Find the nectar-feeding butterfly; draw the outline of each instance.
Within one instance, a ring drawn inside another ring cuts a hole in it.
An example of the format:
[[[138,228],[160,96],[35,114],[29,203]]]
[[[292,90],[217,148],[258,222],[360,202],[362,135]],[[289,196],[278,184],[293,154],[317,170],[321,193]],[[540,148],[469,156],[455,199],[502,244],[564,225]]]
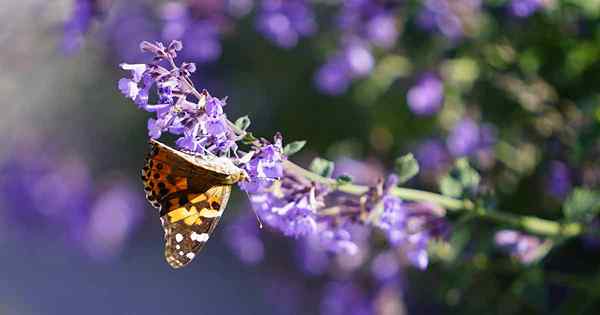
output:
[[[142,170],[142,179],[147,200],[160,211],[160,218],[165,235],[165,257],[170,266],[174,268],[180,268],[190,263],[210,237],[218,222],[225,208],[230,195],[232,185],[247,178],[245,171],[235,166],[230,159],[223,157],[215,157],[192,154],[176,150],[157,141],[151,139],[149,152]]]

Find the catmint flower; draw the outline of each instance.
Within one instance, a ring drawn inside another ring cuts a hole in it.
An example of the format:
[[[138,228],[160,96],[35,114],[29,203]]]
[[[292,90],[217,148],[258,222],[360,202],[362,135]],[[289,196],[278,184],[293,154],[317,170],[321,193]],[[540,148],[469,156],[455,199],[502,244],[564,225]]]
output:
[[[540,257],[540,248],[543,243],[539,238],[516,231],[512,230],[501,230],[495,234],[495,241],[496,245],[507,250],[514,258],[525,264],[532,263]]]
[[[99,4],[97,0],[75,0],[70,18],[64,23],[64,32],[62,42],[62,49],[64,53],[69,54],[76,52],[80,49],[83,39],[84,34],[87,33],[94,18],[100,15]]]
[[[572,187],[572,179],[571,172],[568,167],[564,162],[554,160],[550,162],[548,174],[546,178],[545,189],[548,194],[558,199],[563,199],[567,196],[570,191]]]
[[[542,8],[544,4],[543,3],[544,0],[511,0],[509,4],[509,10],[512,15],[519,17],[527,17],[533,14]]]
[[[234,254],[244,263],[252,265],[259,263],[264,259],[264,245],[259,236],[258,223],[254,215],[249,214],[240,216],[227,226],[226,240],[228,245]]]
[[[310,6],[305,0],[263,0],[257,15],[257,29],[267,38],[279,46],[285,48],[290,48],[296,46],[300,38],[310,36],[315,32],[317,28],[314,15]]]
[[[469,118],[463,118],[462,120],[458,121],[449,134],[446,142],[448,150],[453,156],[458,157],[471,155],[475,153],[479,150],[488,149],[495,143],[496,135],[494,128],[490,125],[485,124],[481,126],[479,125],[473,120]]]
[[[443,82],[434,74],[424,74],[419,80],[416,85],[409,89],[407,95],[407,100],[410,110],[415,114],[421,116],[428,116],[438,112],[443,102],[444,92]]]
[[[374,257],[371,263],[371,273],[376,280],[383,282],[394,279],[398,275],[400,271],[400,267],[399,260],[397,254],[393,251],[386,251],[381,253]]]
[[[353,80],[366,76],[371,72],[374,66],[375,62],[370,50],[364,43],[354,41],[345,45],[343,49],[328,59],[326,63],[319,69],[315,77],[315,81],[319,90],[325,94],[338,95],[345,92]]]

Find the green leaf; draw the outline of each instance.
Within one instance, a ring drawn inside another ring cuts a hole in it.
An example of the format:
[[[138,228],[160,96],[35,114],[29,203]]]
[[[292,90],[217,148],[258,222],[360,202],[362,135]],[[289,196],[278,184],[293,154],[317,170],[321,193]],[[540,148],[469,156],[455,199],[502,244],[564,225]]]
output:
[[[458,197],[462,196],[463,192],[463,188],[460,182],[450,176],[444,176],[440,181],[440,190],[443,195],[453,197]]]
[[[590,221],[600,210],[600,193],[583,188],[575,188],[568,197],[563,207],[563,211],[566,218],[571,221]]]
[[[352,177],[348,175],[344,174],[342,175],[341,175],[336,178],[336,182],[338,186],[339,186],[351,183],[352,181]]]
[[[420,168],[417,161],[414,157],[412,153],[409,153],[396,159],[395,164],[395,169],[399,179],[399,183],[401,184],[406,182],[416,175],[418,174]]]
[[[313,172],[318,174],[324,177],[329,177],[332,175],[334,168],[334,162],[326,160],[326,159],[319,158],[315,158],[311,163],[309,169]]]
[[[236,127],[237,127],[240,129],[245,131],[250,126],[251,122],[248,116],[243,116],[239,118],[238,118],[235,123]]]
[[[290,156],[298,152],[305,146],[306,142],[307,141],[304,140],[300,141],[295,141],[290,143],[285,146],[283,150],[283,154],[287,156]]]
[[[250,132],[248,132],[241,141],[246,144],[251,144],[258,139]]]
[[[455,165],[448,174],[441,178],[440,183],[439,183],[442,194],[453,197],[460,197],[473,195],[477,190],[480,180],[480,176],[477,171],[470,166],[467,159],[461,159],[456,161]]]

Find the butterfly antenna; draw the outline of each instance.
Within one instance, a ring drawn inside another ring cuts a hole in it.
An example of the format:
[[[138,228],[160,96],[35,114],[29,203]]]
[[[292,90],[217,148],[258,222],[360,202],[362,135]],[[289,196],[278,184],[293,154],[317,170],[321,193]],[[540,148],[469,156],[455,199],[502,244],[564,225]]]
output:
[[[251,206],[252,209],[258,222],[260,230],[261,228],[262,230],[263,226],[262,221],[261,220],[257,213],[255,208]],[[250,201],[251,201],[252,203],[251,198],[248,192],[244,190],[245,193]]]

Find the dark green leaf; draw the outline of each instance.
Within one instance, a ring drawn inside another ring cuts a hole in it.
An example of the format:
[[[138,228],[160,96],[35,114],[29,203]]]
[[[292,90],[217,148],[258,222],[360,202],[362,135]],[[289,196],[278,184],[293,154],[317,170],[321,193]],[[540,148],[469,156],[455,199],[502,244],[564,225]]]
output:
[[[348,175],[344,174],[339,176],[336,178],[337,185],[341,185],[348,184],[352,182],[352,177]]]
[[[564,204],[563,211],[566,218],[571,221],[587,221],[592,219],[600,210],[600,193],[582,188],[575,188],[568,197]]]
[[[334,163],[325,159],[320,158],[316,158],[311,162],[310,167],[309,167],[311,171],[320,175],[324,177],[330,177],[333,172],[334,168]]]
[[[410,153],[396,159],[395,164],[395,169],[399,179],[399,183],[401,184],[406,182],[419,173],[419,166],[417,161],[414,157],[412,153]]]
[[[461,159],[456,161],[455,165],[448,174],[443,177],[440,181],[440,190],[445,195],[453,197],[460,197],[474,194],[477,190],[480,180],[480,176],[477,171],[470,166],[467,159]]]
[[[295,141],[290,143],[285,146],[283,150],[283,154],[287,156],[290,156],[298,152],[305,146],[306,142],[307,141],[304,140],[300,141]]]

